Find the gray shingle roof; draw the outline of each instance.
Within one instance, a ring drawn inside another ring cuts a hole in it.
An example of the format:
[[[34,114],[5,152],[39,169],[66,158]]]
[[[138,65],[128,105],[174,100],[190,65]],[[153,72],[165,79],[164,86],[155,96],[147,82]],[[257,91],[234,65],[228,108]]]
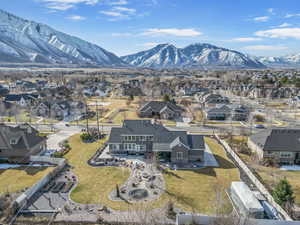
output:
[[[108,143],[122,143],[121,135],[153,135],[153,143],[162,143],[171,144],[174,140],[178,138],[182,144],[188,146],[192,149],[203,149],[205,145],[204,144],[203,136],[199,135],[188,135],[186,131],[170,131],[162,125],[153,123],[149,120],[125,120],[121,128],[112,128]]]
[[[265,151],[283,151],[296,152],[300,152],[300,129],[293,129],[279,128],[275,128],[277,129],[272,129],[263,131],[251,136],[250,139],[259,146]]]
[[[0,124],[0,144],[1,148],[6,149],[26,149],[31,148],[44,141],[45,141],[46,138],[38,135],[38,131],[34,129],[34,128],[27,124],[21,125],[17,127],[13,127],[4,125],[5,124]],[[10,144],[10,141],[12,138],[16,140],[16,144]],[[29,128],[31,132],[28,132]]]
[[[147,111],[150,107],[154,113],[155,112],[160,113],[163,108],[167,107],[173,111],[177,111],[182,112],[183,110],[182,108],[170,102],[156,101],[151,101],[145,104],[145,105],[141,107],[139,111]]]

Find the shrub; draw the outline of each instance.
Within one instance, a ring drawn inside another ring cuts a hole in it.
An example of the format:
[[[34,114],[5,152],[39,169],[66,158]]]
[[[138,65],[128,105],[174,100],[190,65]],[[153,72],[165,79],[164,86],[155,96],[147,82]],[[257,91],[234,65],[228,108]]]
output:
[[[288,203],[293,203],[294,201],[294,194],[292,188],[292,187],[289,182],[285,179],[282,179],[276,186],[272,192],[272,195],[276,203],[277,203],[282,206],[283,206]]]
[[[93,140],[93,136],[89,133],[85,132],[86,133],[82,133],[80,136],[81,140],[84,142],[89,142]]]

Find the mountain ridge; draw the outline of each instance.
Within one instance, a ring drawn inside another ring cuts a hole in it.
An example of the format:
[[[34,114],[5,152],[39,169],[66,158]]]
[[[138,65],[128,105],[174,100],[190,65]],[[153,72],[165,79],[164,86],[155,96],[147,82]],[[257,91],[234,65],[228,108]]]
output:
[[[178,48],[171,44],[165,43],[167,44],[160,44],[148,50],[143,51],[133,54],[121,57],[122,60],[133,66],[140,67],[161,68],[184,67],[182,68],[209,67],[225,67],[248,68],[264,68],[265,66],[260,62],[254,59],[252,59],[244,54],[237,51],[231,50],[226,48],[218,47],[214,45],[206,43],[197,43],[191,44],[183,48]]]
[[[127,65],[118,56],[94,44],[56,30],[45,24],[35,22],[19,17],[0,9],[0,62],[18,62],[23,63],[28,62],[56,64],[82,64],[116,66]]]

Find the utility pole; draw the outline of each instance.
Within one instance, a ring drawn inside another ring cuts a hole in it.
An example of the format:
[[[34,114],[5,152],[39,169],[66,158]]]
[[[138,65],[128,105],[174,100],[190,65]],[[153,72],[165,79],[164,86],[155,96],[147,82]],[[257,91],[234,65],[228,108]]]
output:
[[[99,114],[98,109],[98,101],[96,101],[96,112],[97,124],[98,136],[100,139],[100,134],[99,121],[99,117],[98,112]]]
[[[88,108],[86,100],[85,99],[85,103],[86,115],[86,132],[89,133],[89,127],[88,114]]]

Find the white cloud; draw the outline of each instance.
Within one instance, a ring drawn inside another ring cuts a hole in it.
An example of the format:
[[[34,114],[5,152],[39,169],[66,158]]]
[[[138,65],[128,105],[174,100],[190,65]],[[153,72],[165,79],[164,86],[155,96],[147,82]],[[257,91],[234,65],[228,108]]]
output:
[[[277,27],[281,28],[288,27],[292,26],[292,24],[287,23],[283,23]]]
[[[76,21],[81,21],[86,19],[87,18],[79,15],[72,15],[65,18]]]
[[[260,37],[277,38],[291,38],[300,39],[300,28],[275,28],[277,29],[264,30],[255,32],[255,35]]]
[[[120,1],[115,1],[108,3],[111,5],[127,5],[128,3],[128,1],[124,0],[118,0]]]
[[[69,9],[73,8],[78,4],[82,3],[83,4],[89,5],[93,5],[97,4],[99,0],[41,0],[46,3],[46,6],[47,8],[56,10],[65,11]]]
[[[100,13],[109,17],[111,17],[107,20],[112,21],[116,21],[126,19],[131,19],[134,15],[135,17],[137,13],[136,9],[132,8],[125,7],[121,6],[115,6],[108,10],[103,10],[98,13]]]
[[[121,7],[117,6],[119,7],[113,7],[114,12],[115,11],[124,12],[131,14],[135,14],[136,13],[136,9],[124,7]]]
[[[300,17],[300,13],[296,14],[287,14],[286,13],[285,18]]]
[[[253,18],[254,21],[259,22],[266,22],[271,18],[268,16],[260,16],[262,17],[257,17]]]
[[[271,45],[250,45],[252,46],[247,46],[243,47],[244,50],[257,51],[274,51],[285,50],[289,48],[285,46]]]
[[[186,29],[168,28],[167,29],[151,28],[152,29],[147,29],[146,31],[142,33],[142,35],[149,36],[157,36],[166,35],[182,37],[193,37],[202,35],[202,33],[201,32],[196,30],[192,28]]]
[[[231,39],[231,41],[240,42],[248,42],[259,41],[263,40],[261,38],[251,37],[240,37],[242,38],[237,38]]]
[[[119,12],[113,11],[106,11],[102,10],[104,11],[100,11],[101,14],[113,17],[124,17],[127,16]]]

